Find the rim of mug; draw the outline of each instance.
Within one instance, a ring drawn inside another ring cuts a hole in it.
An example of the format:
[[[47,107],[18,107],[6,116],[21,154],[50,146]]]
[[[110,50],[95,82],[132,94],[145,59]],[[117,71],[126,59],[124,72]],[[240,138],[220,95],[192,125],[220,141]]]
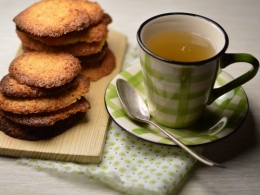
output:
[[[144,51],[152,56],[157,59],[168,63],[184,65],[201,65],[220,57],[227,49],[229,44],[229,39],[227,34],[221,25],[214,21],[213,20],[201,15],[191,13],[181,12],[167,12],[169,13],[165,13],[157,15],[156,15],[144,21],[140,26],[137,32],[137,41],[139,45]],[[225,42],[225,43],[221,50],[213,56],[204,60],[191,62],[186,62],[171,60],[161,57],[155,54],[148,49],[143,42],[141,38],[141,33],[144,26],[153,20],[154,20],[160,17],[168,16],[170,15],[184,15],[188,16],[197,17],[199,18],[207,21],[210,22],[221,30],[224,36]]]

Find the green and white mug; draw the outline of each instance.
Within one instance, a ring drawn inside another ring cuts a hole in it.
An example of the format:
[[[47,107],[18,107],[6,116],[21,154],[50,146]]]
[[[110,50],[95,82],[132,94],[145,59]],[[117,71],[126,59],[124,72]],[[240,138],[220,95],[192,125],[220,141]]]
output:
[[[225,53],[228,47],[229,40],[226,32],[220,25],[208,18],[198,15],[187,13],[167,13],[155,16],[143,22],[139,28],[137,34],[137,39],[139,46],[139,54],[149,110],[153,119],[161,125],[174,128],[182,128],[194,125],[200,118],[206,106],[210,104],[216,99],[229,91],[242,85],[254,77],[258,71],[259,63],[257,59],[251,55],[242,53],[234,54]],[[215,55],[207,59],[201,61],[191,62],[180,62],[166,59],[161,57],[150,51],[147,47],[147,43],[154,35],[168,29],[182,30],[195,33],[207,38],[212,42],[215,49]],[[219,70],[235,62],[247,62],[253,66],[249,71],[225,85],[218,88],[214,88],[214,84]]]

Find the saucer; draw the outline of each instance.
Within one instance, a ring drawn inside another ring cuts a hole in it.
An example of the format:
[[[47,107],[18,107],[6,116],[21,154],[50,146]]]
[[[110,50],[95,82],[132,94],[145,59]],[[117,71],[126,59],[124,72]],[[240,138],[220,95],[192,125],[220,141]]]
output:
[[[186,145],[199,145],[213,142],[221,139],[229,135],[237,130],[242,125],[246,118],[249,109],[247,96],[241,86],[216,99],[211,105],[207,106],[201,119],[197,124],[188,128],[178,129],[163,127]],[[112,118],[121,128],[134,135],[145,140],[156,143],[170,145],[176,145],[166,136],[152,126],[145,123],[142,123],[131,120],[125,113],[118,97],[116,89],[116,79],[121,78],[129,82],[134,87],[145,102],[146,102],[146,97],[140,63],[129,67],[114,77],[107,87],[105,94],[105,103],[108,112]],[[223,71],[219,72],[214,88],[224,85],[233,79],[231,76]]]

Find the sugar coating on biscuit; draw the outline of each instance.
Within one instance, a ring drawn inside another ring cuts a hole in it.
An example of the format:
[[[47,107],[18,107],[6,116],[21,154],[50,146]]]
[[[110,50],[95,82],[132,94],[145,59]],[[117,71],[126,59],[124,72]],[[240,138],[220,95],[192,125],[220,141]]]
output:
[[[66,107],[73,103],[82,96],[89,92],[90,84],[89,79],[81,75],[79,75],[79,81],[78,85],[72,88],[70,88],[66,90],[61,93],[48,97],[32,98],[11,98],[4,96],[0,91],[0,109],[9,112],[20,114],[38,113],[45,112],[50,112],[58,110]]]
[[[82,30],[90,25],[96,24],[102,20],[103,16],[103,10],[99,4],[95,2],[90,2],[86,0],[44,0],[39,2],[32,5],[17,15],[13,20],[18,27],[27,32],[34,35],[38,36],[42,36],[57,37],[70,32],[74,31],[78,31]]]
[[[81,66],[79,60],[73,56],[69,54],[65,53],[56,53],[34,52],[28,52],[30,53],[25,53],[18,57],[12,61],[9,67],[9,74],[19,82],[30,86],[47,88],[58,87],[63,85],[71,81],[81,70]]]

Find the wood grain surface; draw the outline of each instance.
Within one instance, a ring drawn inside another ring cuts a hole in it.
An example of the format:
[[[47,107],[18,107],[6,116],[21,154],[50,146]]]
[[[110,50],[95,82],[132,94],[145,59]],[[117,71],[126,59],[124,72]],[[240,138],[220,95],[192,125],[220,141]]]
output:
[[[92,82],[90,88],[90,92],[84,96],[90,101],[91,108],[87,113],[85,117],[79,123],[62,134],[49,140],[39,141],[26,141],[15,139],[4,134],[5,133],[0,132],[0,154],[2,155],[20,157],[26,157],[44,159],[67,161],[86,163],[97,163],[100,161],[106,135],[107,129],[110,119],[104,104],[104,94],[107,86],[110,81],[120,70],[126,47],[126,36],[110,29],[108,39],[107,41],[110,48],[116,56],[116,69],[109,75],[95,82]],[[17,55],[18,55],[22,52],[19,48]]]

